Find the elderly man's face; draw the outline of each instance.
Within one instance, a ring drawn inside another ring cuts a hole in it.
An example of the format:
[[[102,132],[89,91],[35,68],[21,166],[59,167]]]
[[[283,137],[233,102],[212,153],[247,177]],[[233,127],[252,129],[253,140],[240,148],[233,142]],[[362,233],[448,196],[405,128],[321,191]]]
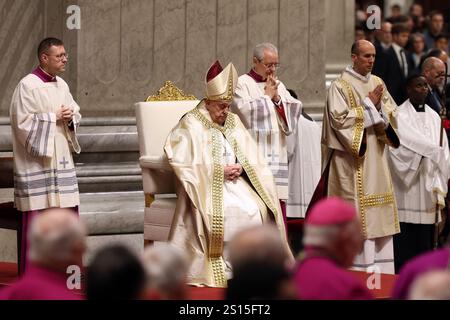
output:
[[[276,75],[277,68],[279,67],[279,61],[278,54],[270,50],[265,49],[267,50],[264,51],[264,56],[262,60],[258,60],[255,56],[253,59],[254,69],[256,73],[260,75],[265,79],[270,75]]]
[[[428,83],[432,88],[436,88],[443,85],[445,78],[445,66],[443,62],[439,60],[432,65],[432,67],[424,71],[423,73]]]
[[[206,103],[206,108],[208,111],[211,117],[212,121],[221,126],[225,123],[230,108],[231,102],[232,101],[215,101],[207,100]]]

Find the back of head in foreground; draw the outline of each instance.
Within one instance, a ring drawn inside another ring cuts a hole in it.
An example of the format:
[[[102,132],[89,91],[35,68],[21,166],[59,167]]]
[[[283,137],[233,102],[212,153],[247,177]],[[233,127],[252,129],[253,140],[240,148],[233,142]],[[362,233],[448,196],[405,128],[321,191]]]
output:
[[[271,225],[261,225],[244,229],[235,234],[229,245],[229,254],[233,272],[233,278],[229,281],[226,296],[227,299],[296,299],[295,287],[293,286],[291,270],[292,268],[290,256],[286,252],[285,246],[276,227]]]
[[[139,299],[143,298],[146,282],[146,276],[145,271],[139,258],[123,245],[117,244],[102,248],[97,252],[87,270],[87,275],[86,292],[88,300],[124,300]]]
[[[411,300],[450,300],[450,270],[434,270],[424,274],[420,276],[412,283],[408,299]]]
[[[51,208],[45,210],[36,217],[32,223],[29,233],[30,248],[29,251],[29,257],[32,262],[41,266],[64,273],[69,265],[78,265],[81,267],[82,261],[82,257],[86,247],[85,241],[86,231],[85,227],[71,209],[57,208]]]
[[[360,223],[355,209],[352,205],[337,197],[331,197],[322,200],[315,204],[307,216],[305,222],[305,226],[303,243],[305,248],[306,254],[314,252],[331,259],[341,267],[346,268],[352,266],[354,258],[362,249],[363,238]]]
[[[148,281],[147,289],[149,290],[149,295],[153,298],[160,299],[179,300],[188,299],[187,284],[187,275],[189,267],[186,256],[181,250],[169,243],[162,243],[155,246],[150,246],[145,249],[143,256],[144,267],[147,273]]]

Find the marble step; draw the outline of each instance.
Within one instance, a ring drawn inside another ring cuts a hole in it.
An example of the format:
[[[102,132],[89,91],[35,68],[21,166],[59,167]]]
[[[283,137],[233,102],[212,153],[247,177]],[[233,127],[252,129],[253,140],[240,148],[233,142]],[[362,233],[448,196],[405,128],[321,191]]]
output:
[[[105,163],[130,162],[138,163],[140,155],[138,151],[126,151],[122,152],[118,151],[112,152],[82,152],[79,154],[73,154],[73,159],[77,166],[82,164]]]
[[[143,190],[142,181],[141,170],[137,162],[117,162],[115,163],[77,163],[76,168],[78,184],[80,192],[84,193],[95,192],[133,191],[139,191]]]
[[[133,162],[99,163],[76,163],[76,169],[77,177],[88,177],[111,176],[131,176],[129,175],[137,176],[135,175],[141,176],[141,170],[139,165],[137,161]]]
[[[100,117],[98,118],[83,118],[77,131],[77,135],[81,149],[83,153],[98,152],[110,152],[139,151],[139,145],[136,125],[136,121],[134,117],[117,118],[113,117]],[[0,117],[0,151],[12,151],[11,129],[10,122],[8,117]]]
[[[129,192],[83,193],[80,194],[80,204],[79,209],[81,218],[87,226],[89,235],[107,235],[120,234],[143,233],[145,199],[143,191],[127,191]]]

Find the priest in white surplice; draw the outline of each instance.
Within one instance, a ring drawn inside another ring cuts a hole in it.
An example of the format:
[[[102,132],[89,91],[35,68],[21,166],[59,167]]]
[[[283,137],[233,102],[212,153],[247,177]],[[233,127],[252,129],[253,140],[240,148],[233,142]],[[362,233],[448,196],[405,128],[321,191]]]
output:
[[[79,107],[72,97],[66,82],[57,75],[65,70],[68,56],[61,40],[53,38],[47,38],[40,42],[38,49],[39,66],[19,82],[13,94],[10,111],[14,160],[14,191],[15,207],[22,212],[22,250],[20,258],[20,268],[22,273],[25,269],[27,246],[27,230],[33,216],[43,209],[53,207],[72,208],[78,214],[79,197],[77,181],[71,151],[80,152],[80,148],[76,136],[76,130],[81,118]]]
[[[363,251],[355,258],[353,268],[365,270],[370,268],[371,272],[394,273],[394,257],[392,236],[400,231],[396,203],[387,158],[386,145],[398,147],[399,141],[394,129],[396,125],[395,113],[396,105],[381,79],[371,74],[375,58],[375,47],[367,40],[359,40],[353,44],[351,51],[353,66],[348,66],[329,88],[323,121],[322,141],[323,149],[322,157],[324,170],[318,186],[324,189],[323,196],[337,196],[351,202],[358,210],[365,239]],[[315,201],[318,188],[310,204]]]
[[[407,88],[408,100],[398,107],[397,112],[398,128],[397,132],[402,145],[397,149],[389,148],[389,162],[393,176],[394,188],[397,201],[401,233],[394,236],[395,265],[397,273],[403,264],[413,257],[433,248],[434,223],[441,220],[441,214],[435,215],[445,206],[445,197],[447,193],[447,184],[450,164],[448,143],[446,134],[441,125],[441,120],[438,114],[425,103],[428,92],[428,85],[426,79],[420,75],[412,75],[407,82]]]
[[[253,67],[249,72],[239,77],[232,106],[232,111],[237,114],[256,142],[259,150],[265,157],[273,173],[277,187],[278,196],[285,215],[285,207],[288,197],[289,173],[288,175],[289,158],[293,155],[288,155],[288,143],[296,144],[298,140],[292,134],[296,130],[302,107],[301,102],[290,95],[284,84],[277,79],[276,72],[279,66],[278,49],[272,44],[266,42],[255,46],[253,53]],[[295,138],[288,142],[288,135]],[[289,150],[295,150],[293,145]]]

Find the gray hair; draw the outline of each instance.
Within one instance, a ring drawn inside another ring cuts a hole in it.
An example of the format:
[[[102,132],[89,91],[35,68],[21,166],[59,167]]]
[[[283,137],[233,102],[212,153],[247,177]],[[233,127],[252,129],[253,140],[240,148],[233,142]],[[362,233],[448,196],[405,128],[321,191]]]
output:
[[[180,249],[169,243],[162,243],[146,248],[143,255],[143,261],[145,270],[146,270],[149,282],[148,286],[168,295],[169,296],[177,291],[179,287],[185,284],[189,266],[187,257]]]
[[[412,284],[409,292],[408,299],[411,300],[450,300],[450,270],[434,270],[423,274],[418,277]]]
[[[272,44],[268,42],[263,42],[265,43],[261,43],[255,46],[253,50],[253,56],[257,58],[259,61],[263,60],[264,56],[264,51],[267,50],[276,53],[278,56],[278,51],[275,45]]]
[[[425,59],[422,65],[422,73],[431,69],[435,67],[436,67],[437,64],[443,64],[442,60],[439,59],[435,57],[429,57]]]
[[[238,265],[247,263],[249,261],[263,261],[269,259],[273,262],[283,264],[287,261],[288,257],[284,243],[279,231],[276,226],[269,224],[265,224],[263,225],[258,225],[245,228],[237,232],[232,238],[228,247],[229,260],[233,268]]]
[[[410,35],[410,39],[414,41],[417,38],[421,38],[424,42],[425,40],[425,38],[423,34],[419,32],[415,32],[417,33],[413,33]]]
[[[304,234],[303,241],[304,246],[315,246],[324,248],[328,248],[332,247],[339,233],[341,226],[336,225],[326,226],[321,226],[307,225],[304,230]]]
[[[70,209],[52,208],[44,211],[34,218],[29,231],[29,242],[30,240],[29,256],[31,260],[39,262],[59,262],[63,263],[72,260],[73,249],[75,246],[85,241],[86,231],[84,226],[79,220],[77,216]]]

